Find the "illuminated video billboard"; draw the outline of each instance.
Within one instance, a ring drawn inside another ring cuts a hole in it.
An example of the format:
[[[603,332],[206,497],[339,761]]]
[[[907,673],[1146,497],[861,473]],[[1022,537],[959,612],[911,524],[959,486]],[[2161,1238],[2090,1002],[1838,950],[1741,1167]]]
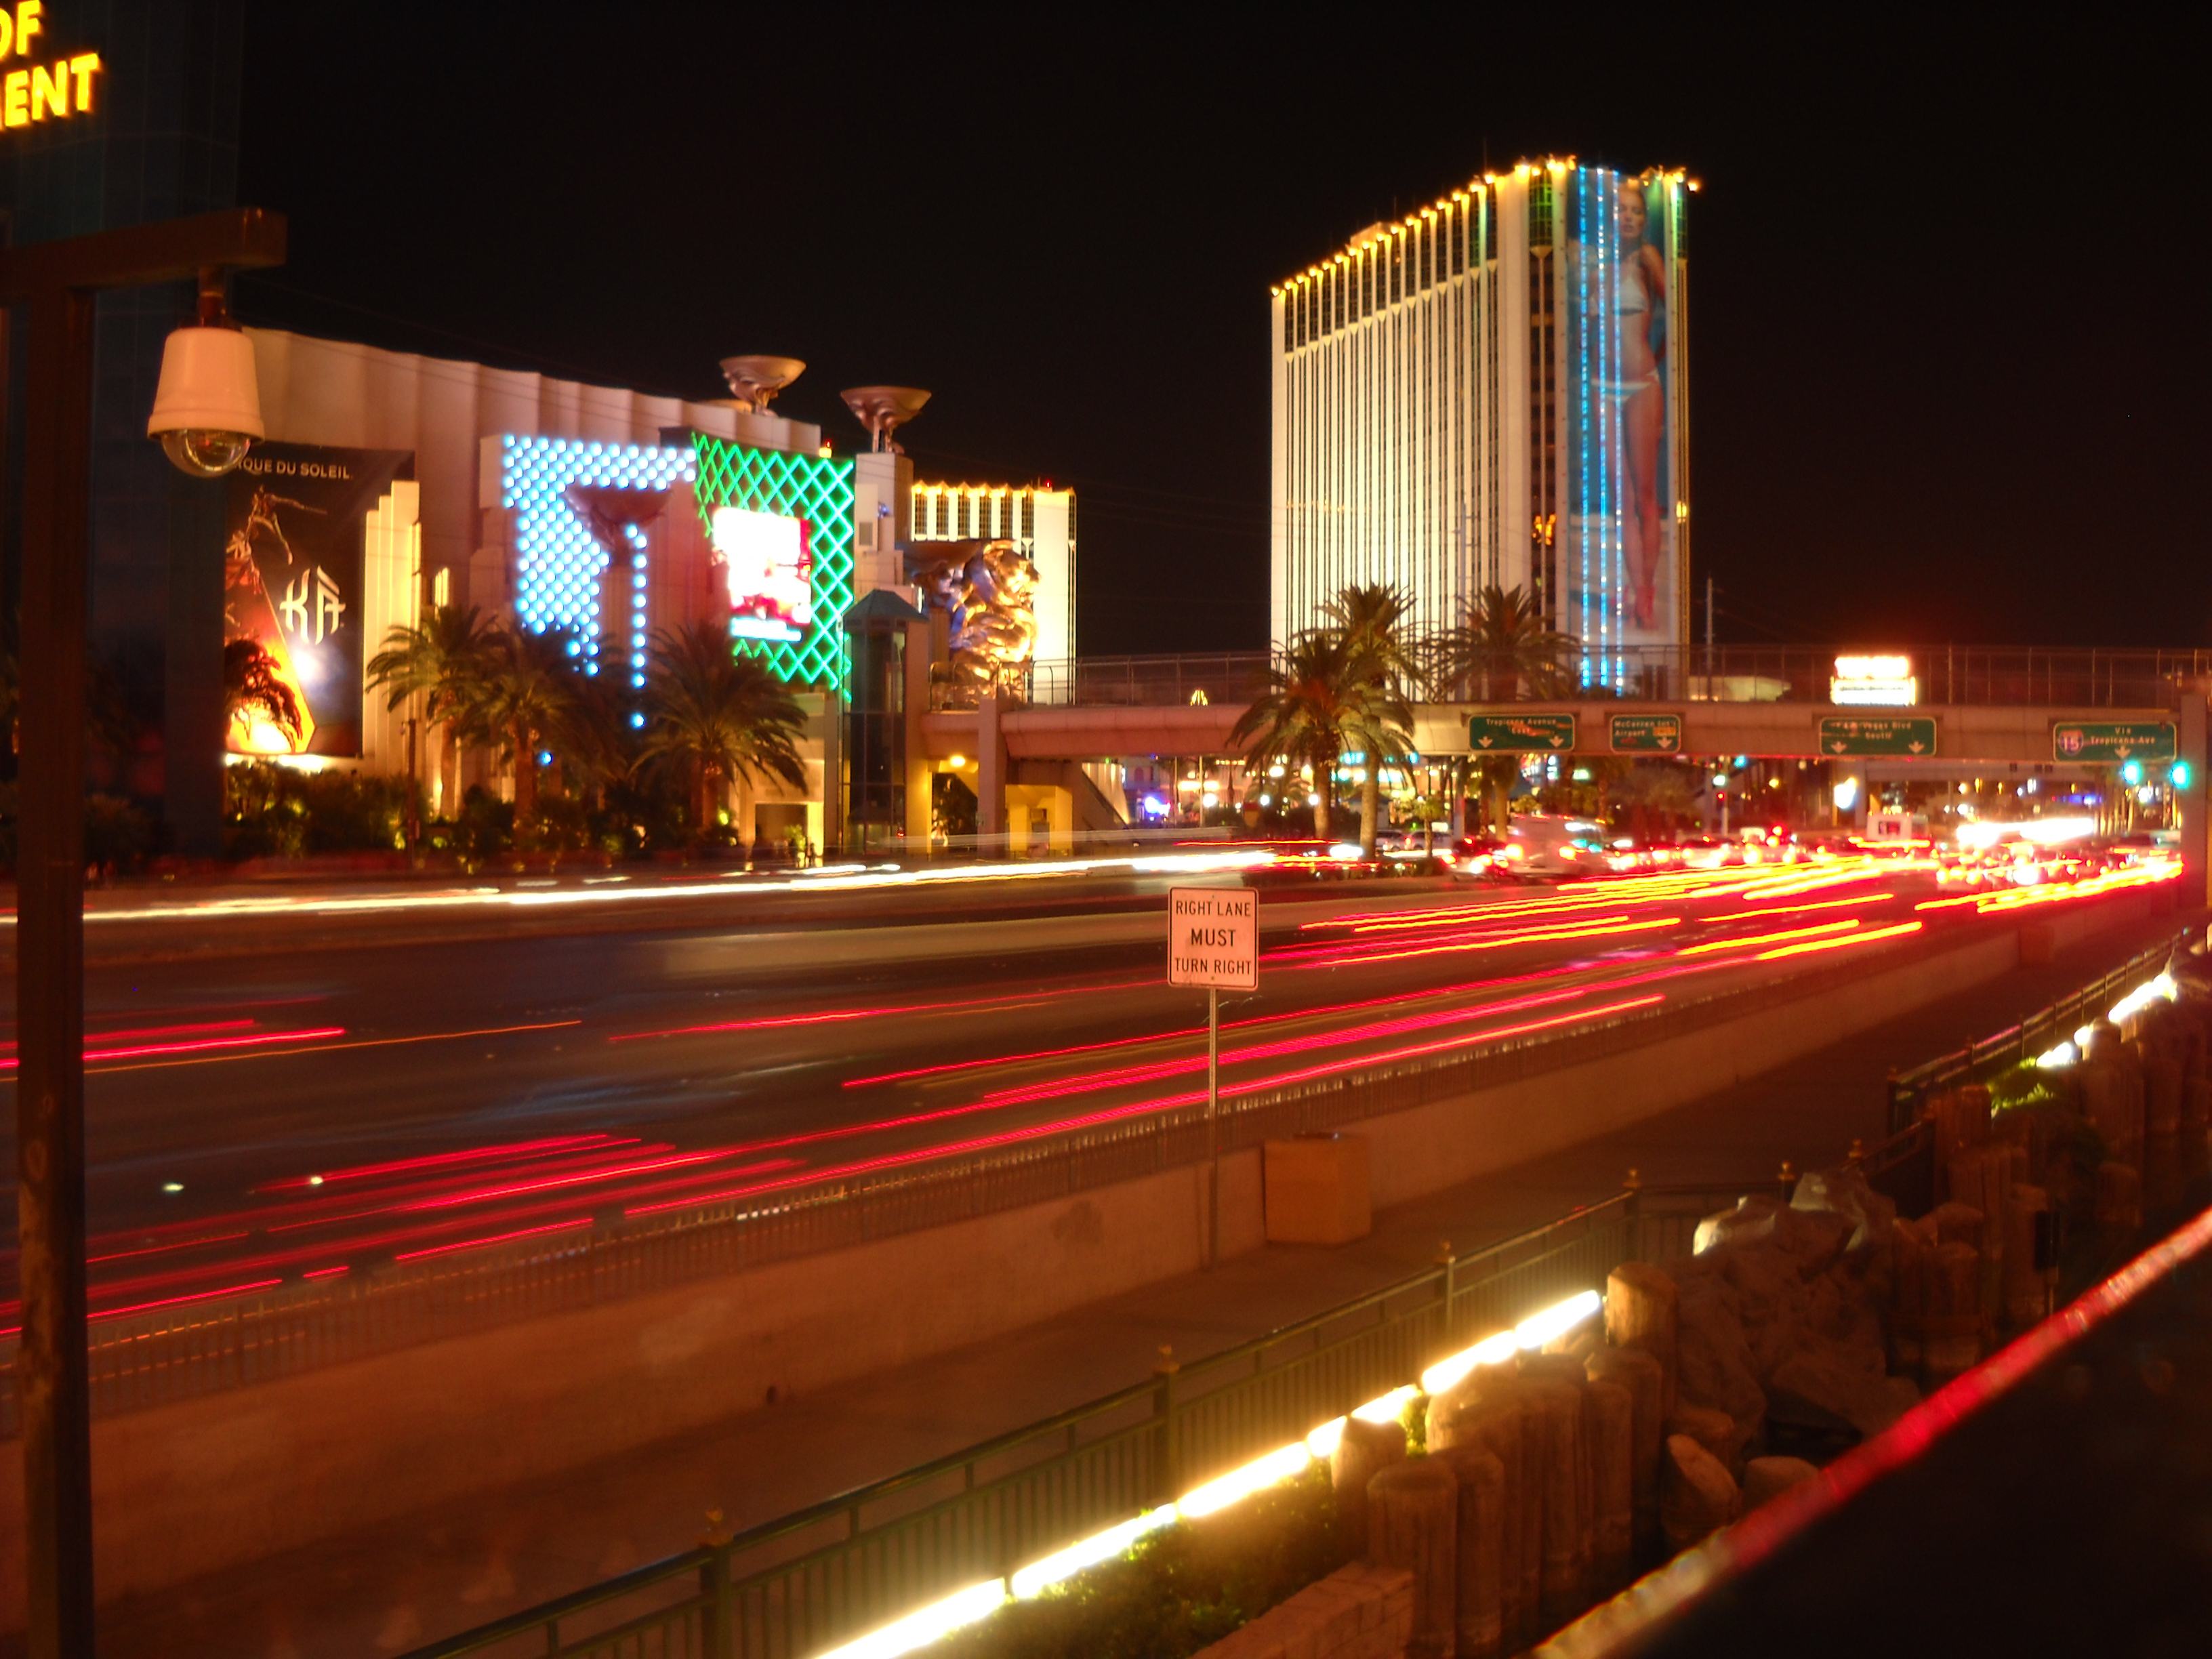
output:
[[[397,478],[412,477],[413,453],[258,442],[228,479],[224,590],[226,687],[230,716],[225,747],[239,754],[357,757],[362,750],[365,542],[368,517]]]
[[[848,652],[841,622],[854,599],[854,460],[768,450],[695,433],[691,440],[696,460],[695,495],[707,532],[726,561],[732,546],[739,556],[728,568],[736,648],[763,660],[775,677],[793,686],[830,686],[844,693],[849,676]],[[740,516],[721,518],[731,508]]]
[[[809,549],[809,526],[804,519],[726,506],[714,508],[709,520],[709,540],[721,565],[732,605],[731,631],[734,638],[789,644],[801,641],[811,621],[811,556]]]

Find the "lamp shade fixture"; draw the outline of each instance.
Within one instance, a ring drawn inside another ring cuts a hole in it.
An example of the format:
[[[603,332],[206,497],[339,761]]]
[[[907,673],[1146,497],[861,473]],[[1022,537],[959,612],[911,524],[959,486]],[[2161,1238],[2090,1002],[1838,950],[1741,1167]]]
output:
[[[240,330],[220,325],[196,325],[176,329],[167,337],[148,435],[160,439],[170,459],[180,470],[195,476],[215,477],[228,471],[242,459],[252,440],[266,435],[258,398],[254,352],[252,342]]]

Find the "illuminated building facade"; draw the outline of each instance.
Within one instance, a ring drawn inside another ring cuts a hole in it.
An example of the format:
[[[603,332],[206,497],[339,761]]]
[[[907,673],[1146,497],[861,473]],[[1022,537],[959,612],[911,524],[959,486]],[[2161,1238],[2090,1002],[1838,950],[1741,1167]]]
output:
[[[1007,539],[1036,568],[1036,660],[1059,661],[1076,657],[1076,502],[1073,490],[1022,486],[916,483],[911,492],[913,542]]]
[[[1686,643],[1688,544],[1686,205],[1692,185],[1678,169],[1629,173],[1570,159],[1528,163],[1477,180],[1395,223],[1376,225],[1273,290],[1272,633],[1279,641],[1312,624],[1319,605],[1352,584],[1394,584],[1410,594],[1417,625],[1435,629],[1461,622],[1485,587],[1522,588],[1551,625],[1584,641],[1590,679],[1625,683],[1635,672],[1630,647]]]
[[[735,612],[727,559],[716,559],[711,515],[727,506],[771,515],[813,515],[805,537],[816,581],[799,639],[732,639],[768,659],[808,714],[801,787],[738,786],[736,808],[745,825],[801,829],[820,846],[837,839],[834,815],[824,823],[823,775],[835,771],[835,708],[843,679],[842,638],[834,625],[852,597],[857,510],[853,479],[872,457],[826,458],[819,427],[780,416],[271,330],[249,329],[270,442],[406,453],[416,480],[403,489],[405,522],[382,542],[370,537],[363,646],[373,652],[391,622],[411,621],[429,604],[471,604],[533,630],[563,629],[588,670],[618,675],[637,691],[653,631]],[[422,730],[420,763],[434,811],[444,811],[472,782],[499,792],[505,778],[487,751],[447,750],[441,729]],[[367,697],[361,753],[341,764],[385,773],[407,765],[404,726],[412,706],[391,712],[379,694]],[[380,572],[389,572],[394,592],[380,601]]]
[[[235,206],[246,7],[241,0],[52,0],[33,3],[0,4],[0,217],[15,247]],[[180,476],[144,434],[167,333],[196,315],[195,284],[186,282],[120,288],[100,295],[94,322],[94,380],[89,475],[91,590],[88,629],[94,650],[119,666],[149,739],[105,787],[161,799],[177,852],[193,857],[216,855],[223,841],[221,760],[228,718],[222,652],[225,495],[222,487]],[[0,529],[0,568],[15,564],[14,529]],[[11,568],[0,568],[0,594],[15,591]]]

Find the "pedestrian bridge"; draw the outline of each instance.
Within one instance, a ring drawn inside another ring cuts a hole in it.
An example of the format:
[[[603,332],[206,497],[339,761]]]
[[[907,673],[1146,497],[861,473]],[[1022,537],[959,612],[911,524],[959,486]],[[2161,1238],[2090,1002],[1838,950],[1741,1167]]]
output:
[[[1745,755],[1764,758],[1933,760],[2047,764],[2203,756],[2200,715],[2193,740],[2185,730],[2212,680],[2212,652],[2063,650],[1953,647],[1840,653],[1830,647],[1648,648],[1571,658],[1540,672],[1496,672],[1489,696],[1415,704],[1414,746],[1426,757],[1511,750],[1601,756]],[[922,722],[932,758],[980,756],[1001,744],[1010,759],[1082,761],[1133,756],[1222,756],[1239,752],[1229,737],[1268,665],[1265,653],[1091,659],[1036,665],[1019,684],[975,708],[935,708]],[[1838,676],[1838,662],[1881,665],[1884,678]],[[1547,680],[1577,689],[1558,697],[1529,696]]]
[[[2189,763],[2176,791],[2193,892],[2203,893],[2206,833],[2206,691],[2212,684],[2212,652],[1950,647],[1843,652],[1825,646],[1638,648],[1493,670],[1483,696],[1415,704],[1413,736],[1418,753],[1431,761],[1489,752],[1632,757],[1734,756],[1831,762],[1858,772],[1940,771],[1957,766],[2080,766],[2138,760]],[[1230,735],[1266,676],[1264,653],[1083,659],[1036,664],[1018,683],[970,708],[934,707],[918,722],[927,763],[960,763],[976,791],[983,833],[1005,832],[1010,802],[1022,815],[1023,833],[1112,828],[1112,793],[1073,775],[1086,763],[1133,757],[1226,757],[1242,752]]]

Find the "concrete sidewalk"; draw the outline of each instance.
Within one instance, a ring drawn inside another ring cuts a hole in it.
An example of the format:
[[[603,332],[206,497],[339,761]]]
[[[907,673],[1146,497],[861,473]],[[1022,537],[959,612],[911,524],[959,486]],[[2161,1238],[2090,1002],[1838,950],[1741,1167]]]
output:
[[[1141,1380],[1165,1343],[1186,1358],[1224,1348],[1419,1271],[1447,1238],[1462,1251],[1518,1232],[1618,1189],[1631,1166],[1649,1183],[1721,1184],[1771,1177],[1785,1158],[1805,1168],[1838,1161],[1854,1138],[1873,1145],[1885,1131],[1885,1075],[2014,1021],[2181,927],[2182,916],[2173,912],[2114,928],[2042,967],[2027,968],[1613,1135],[1380,1215],[1370,1237],[1343,1249],[1268,1247],[1212,1273],[1164,1282],[986,1345],[753,1412],[723,1426],[558,1479],[375,1527],[331,1543],[102,1609],[100,1648],[107,1655],[390,1655],[568,1592],[695,1543],[711,1507],[740,1530]]]

